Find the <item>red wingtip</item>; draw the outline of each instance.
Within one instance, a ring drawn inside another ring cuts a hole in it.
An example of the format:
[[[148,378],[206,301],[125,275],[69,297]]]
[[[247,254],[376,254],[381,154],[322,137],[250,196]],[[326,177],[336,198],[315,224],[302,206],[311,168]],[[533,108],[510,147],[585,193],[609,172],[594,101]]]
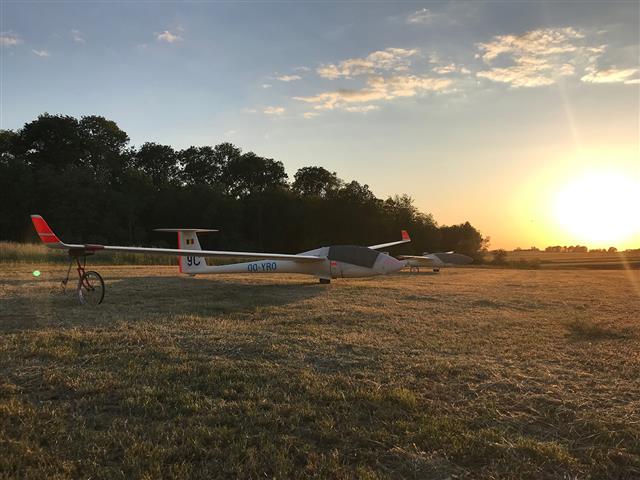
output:
[[[402,240],[410,240],[410,237],[407,231],[406,230],[402,230],[401,232],[402,236]]]
[[[54,233],[43,218],[39,215],[31,215],[32,222],[35,228],[35,229],[43,243],[47,244],[50,243],[61,243],[58,237]]]

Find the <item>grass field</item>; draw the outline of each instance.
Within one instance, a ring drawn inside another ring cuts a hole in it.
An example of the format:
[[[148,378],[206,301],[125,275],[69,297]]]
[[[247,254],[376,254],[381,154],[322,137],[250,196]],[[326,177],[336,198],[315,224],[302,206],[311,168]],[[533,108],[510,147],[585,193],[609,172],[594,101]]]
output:
[[[521,262],[530,263],[539,263],[540,268],[567,269],[577,268],[592,269],[640,269],[640,251],[624,252],[588,252],[584,253],[576,252],[564,252],[560,253],[548,252],[516,251],[512,251],[507,254],[506,261],[516,263]],[[486,261],[490,261],[492,256],[488,253]]]
[[[95,308],[79,306],[72,294],[53,293],[65,267],[37,265],[43,275],[32,277],[33,264],[2,265],[0,287],[0,478],[439,478],[525,478],[640,479],[640,271],[449,269],[438,275],[423,273],[319,284],[305,276],[243,276],[177,277],[175,267],[98,267],[108,285],[104,304]]]

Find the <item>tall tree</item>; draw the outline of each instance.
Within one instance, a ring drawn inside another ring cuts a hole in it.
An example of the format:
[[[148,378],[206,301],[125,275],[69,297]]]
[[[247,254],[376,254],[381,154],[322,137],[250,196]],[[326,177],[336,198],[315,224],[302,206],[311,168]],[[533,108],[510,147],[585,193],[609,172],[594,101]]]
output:
[[[462,224],[450,226],[444,226],[440,228],[441,232],[441,244],[440,246],[442,250],[452,250],[475,257],[481,252],[484,246],[483,238],[479,231],[472,226],[468,221]]]
[[[213,147],[193,147],[183,150],[179,153],[181,168],[182,166],[181,177],[184,184],[189,185],[195,185],[202,184],[212,186],[217,186],[225,180],[225,173],[230,162],[235,161],[241,157],[242,153],[241,149],[228,142],[224,142]]]
[[[36,168],[48,166],[57,171],[61,170],[69,165],[81,165],[83,156],[83,149],[78,120],[71,116],[51,115],[46,113],[41,115],[35,120],[26,124],[19,132],[19,139],[17,147],[17,151],[27,163]]]
[[[129,140],[128,135],[118,127],[116,123],[101,116],[83,116],[78,125],[80,141],[82,146],[81,160],[83,164],[91,167],[100,181],[112,182],[121,180],[122,175],[129,161],[127,147]]]
[[[140,147],[133,157],[133,165],[142,171],[150,177],[154,186],[160,188],[175,184],[179,181],[179,171],[178,156],[174,149],[170,146],[147,142]]]
[[[223,176],[223,183],[225,183],[228,192],[233,196],[239,198],[248,196],[252,194],[264,192],[269,189],[287,188],[287,175],[281,162],[272,159],[261,157],[252,152],[248,152],[238,157],[231,158],[226,166]]]
[[[332,194],[335,194],[340,187],[342,183],[335,172],[330,172],[322,167],[302,167],[295,173],[292,187],[293,191],[302,196],[310,196],[325,197]]]
[[[219,162],[219,158],[216,156],[215,151],[212,147],[205,146],[203,147],[191,147],[179,152],[179,159],[181,167],[180,178],[185,185],[204,185],[213,186],[219,183],[222,175],[224,163]]]

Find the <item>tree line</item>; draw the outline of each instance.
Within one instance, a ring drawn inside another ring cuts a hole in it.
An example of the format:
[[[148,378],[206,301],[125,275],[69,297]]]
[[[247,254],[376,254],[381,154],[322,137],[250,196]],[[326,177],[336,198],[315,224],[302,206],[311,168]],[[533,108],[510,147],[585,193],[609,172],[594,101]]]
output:
[[[131,145],[128,135],[113,121],[95,115],[78,117],[44,114],[17,130],[0,130],[0,240],[37,241],[28,216],[32,213],[41,213],[60,237],[69,242],[144,245],[173,245],[176,240],[151,231],[158,227],[215,227],[223,231],[203,238],[203,248],[248,249],[265,251],[298,252],[328,244],[372,244],[399,238],[400,229],[409,229],[413,242],[395,250],[402,253],[453,250],[479,258],[487,242],[470,223],[439,227],[432,215],[419,212],[408,195],[397,195],[383,200],[376,197],[365,183],[341,180],[336,173],[317,166],[301,167],[290,182],[282,162],[247,152],[230,143],[176,150],[171,146],[148,142],[137,148]]]

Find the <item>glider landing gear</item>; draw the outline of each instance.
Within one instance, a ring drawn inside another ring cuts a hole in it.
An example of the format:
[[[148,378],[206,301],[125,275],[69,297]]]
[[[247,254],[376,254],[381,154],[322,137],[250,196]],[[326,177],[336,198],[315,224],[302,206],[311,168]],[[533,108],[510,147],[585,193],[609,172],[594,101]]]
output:
[[[85,271],[87,253],[74,254],[70,252],[70,260],[66,278],[62,280],[61,285],[63,293],[66,291],[66,287],[69,279],[71,269],[75,259],[78,278],[77,294],[80,304],[85,305],[97,305],[103,302],[105,291],[105,287],[104,282],[100,274],[94,271]]]

